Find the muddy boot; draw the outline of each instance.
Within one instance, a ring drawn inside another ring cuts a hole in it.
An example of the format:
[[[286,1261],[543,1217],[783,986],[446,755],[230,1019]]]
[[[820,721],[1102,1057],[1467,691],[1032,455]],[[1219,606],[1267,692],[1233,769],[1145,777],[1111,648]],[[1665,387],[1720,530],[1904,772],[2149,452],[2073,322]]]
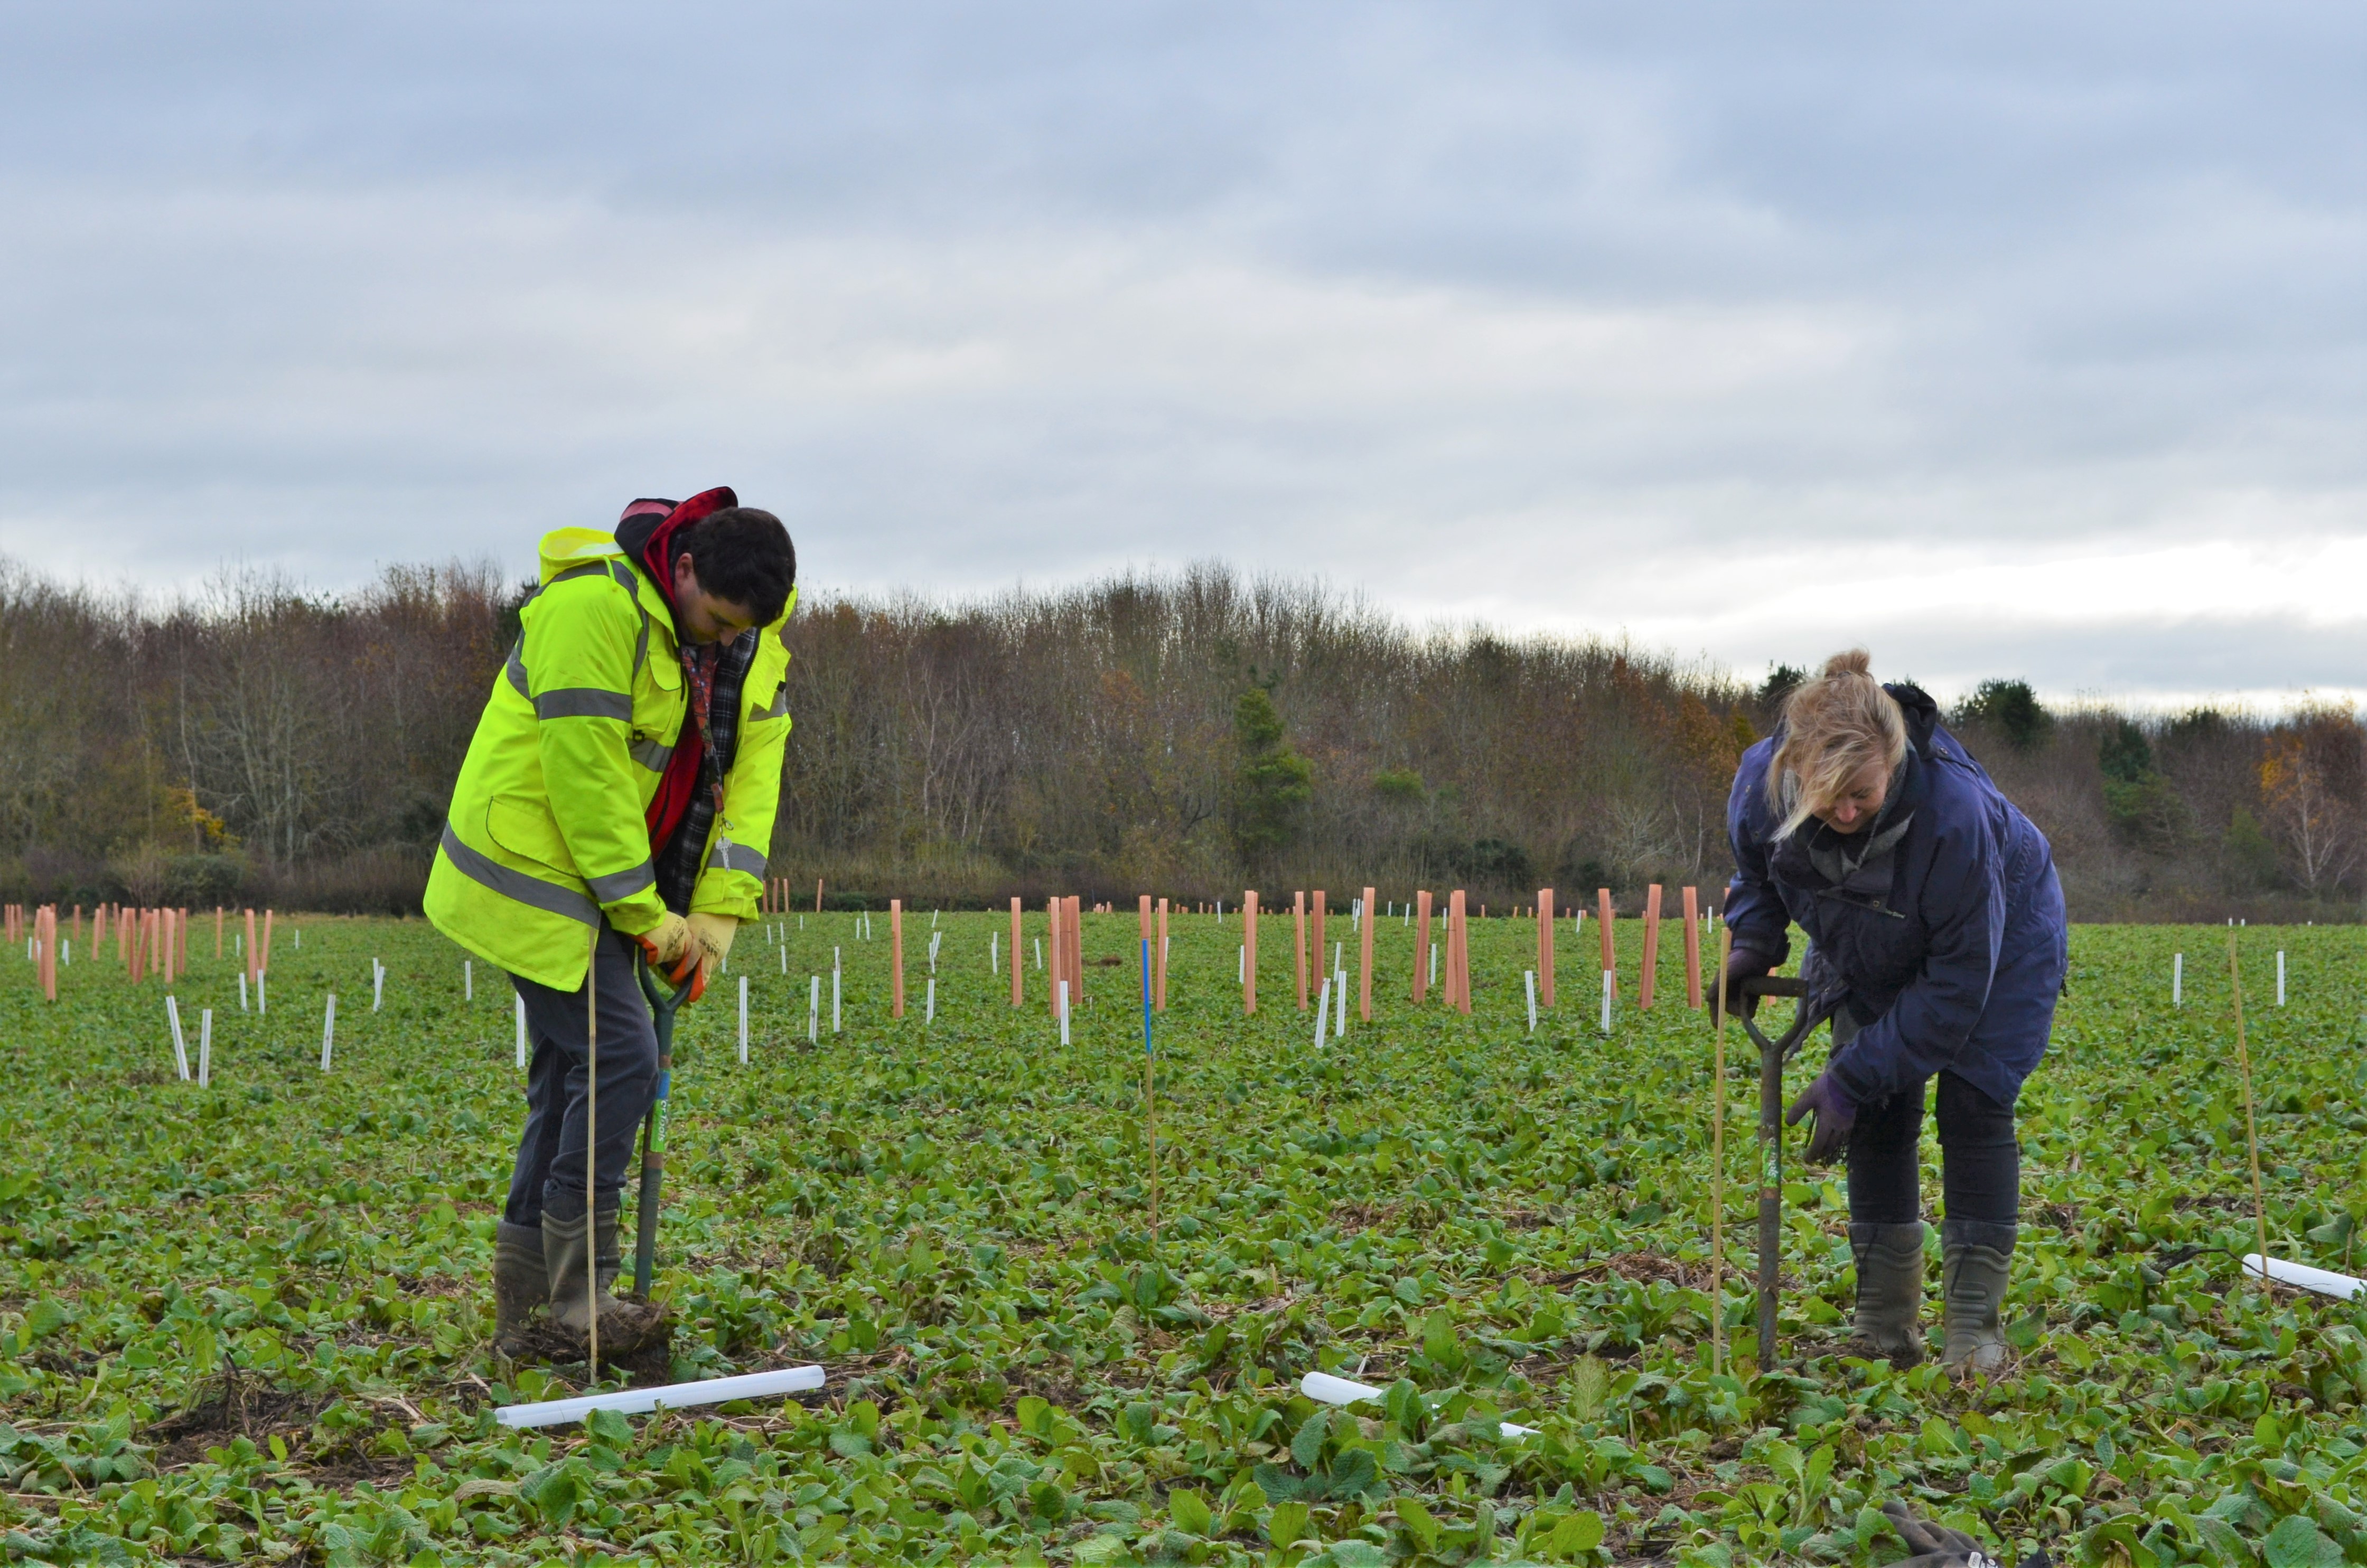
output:
[[[549,1289],[542,1235],[538,1227],[513,1224],[504,1220],[498,1224],[493,1270],[496,1314],[495,1346],[503,1354],[516,1357],[526,1347],[525,1333],[530,1314],[549,1302]]]
[[[2002,1370],[2010,1356],[2001,1331],[2001,1314],[2018,1229],[2016,1225],[1948,1220],[1942,1223],[1943,1285],[1943,1365],[1962,1371],[1993,1374]]]
[[[592,1307],[587,1298],[595,1233],[603,1224],[613,1239],[617,1212],[613,1205],[606,1207],[596,1224],[585,1214],[564,1220],[547,1210],[543,1217],[541,1239],[549,1288],[550,1316],[555,1325],[573,1338],[585,1339],[590,1326]],[[660,1326],[661,1314],[653,1305],[614,1298],[604,1286],[597,1292],[599,1350],[603,1359],[628,1355],[646,1343]]]
[[[1852,1335],[1844,1353],[1868,1359],[1886,1359],[1899,1371],[1919,1365],[1926,1354],[1919,1320],[1923,1292],[1925,1225],[1920,1221],[1904,1224],[1852,1224],[1848,1230],[1857,1274],[1856,1305]]]

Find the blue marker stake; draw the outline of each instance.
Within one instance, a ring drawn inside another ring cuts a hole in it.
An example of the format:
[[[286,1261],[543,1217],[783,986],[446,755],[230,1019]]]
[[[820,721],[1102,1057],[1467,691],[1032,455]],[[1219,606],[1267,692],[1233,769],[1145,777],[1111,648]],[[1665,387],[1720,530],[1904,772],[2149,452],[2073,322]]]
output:
[[[1150,980],[1151,942],[1146,937],[1140,943],[1141,995],[1145,1051],[1146,1123],[1150,1159],[1150,1225],[1154,1248],[1159,1240],[1158,1192],[1158,1173],[1155,1111],[1155,1051],[1153,1043]]]

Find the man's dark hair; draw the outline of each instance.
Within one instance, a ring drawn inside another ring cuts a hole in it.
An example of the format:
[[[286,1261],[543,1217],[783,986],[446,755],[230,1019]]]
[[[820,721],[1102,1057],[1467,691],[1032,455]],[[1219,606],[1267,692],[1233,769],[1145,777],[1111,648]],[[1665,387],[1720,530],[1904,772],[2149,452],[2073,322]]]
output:
[[[691,557],[702,590],[750,611],[756,626],[768,626],[780,616],[797,580],[794,545],[779,518],[765,510],[741,506],[720,509],[689,526],[678,536],[677,552]]]

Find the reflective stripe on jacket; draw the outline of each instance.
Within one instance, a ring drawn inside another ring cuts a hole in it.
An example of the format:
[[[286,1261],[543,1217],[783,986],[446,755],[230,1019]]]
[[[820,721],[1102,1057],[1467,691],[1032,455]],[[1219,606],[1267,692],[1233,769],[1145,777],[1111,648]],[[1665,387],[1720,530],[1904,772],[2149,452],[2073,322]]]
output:
[[[602,917],[629,935],[651,929],[661,917],[645,815],[686,718],[685,682],[670,608],[654,582],[623,556],[611,534],[565,527],[541,540],[540,585],[521,610],[522,634],[494,683],[461,769],[426,889],[425,914],[447,937],[507,971],[566,991],[583,985],[591,933]],[[784,694],[787,653],[779,633],[795,600],[764,633],[742,692],[739,742],[690,908],[747,919],[754,915],[777,803],[782,751],[789,728]]]

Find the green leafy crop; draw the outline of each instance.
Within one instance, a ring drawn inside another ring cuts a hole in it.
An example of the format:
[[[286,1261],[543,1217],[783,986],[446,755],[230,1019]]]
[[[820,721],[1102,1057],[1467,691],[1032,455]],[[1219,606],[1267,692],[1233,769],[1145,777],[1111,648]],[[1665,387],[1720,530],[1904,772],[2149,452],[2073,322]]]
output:
[[[2080,929],[2050,1058],[2023,1095],[2024,1224],[2007,1322],[2018,1361],[1994,1382],[1843,1359],[1852,1280],[1841,1172],[1785,1168],[1784,1359],[1761,1372],[1750,1332],[1755,1057],[1731,1032],[1726,1291],[1708,1293],[1710,1029],[1684,1002],[1673,927],[1650,1013],[1633,1009],[1639,932],[1622,922],[1623,1002],[1610,1039],[1595,1031],[1594,931],[1560,942],[1562,1006],[1527,1033],[1522,970],[1535,961],[1533,923],[1474,922],[1472,1017],[1408,1003],[1412,931],[1381,920],[1374,1019],[1319,1049],[1294,993],[1286,919],[1261,931],[1261,1013],[1245,1021],[1234,983],[1239,918],[1178,917],[1157,1066],[1157,1235],[1131,913],[1086,920],[1087,997],[1063,1051],[1026,931],[1027,1006],[1008,1007],[1006,917],[944,916],[934,1026],[922,1018],[931,916],[905,916],[911,1015],[887,1018],[887,919],[863,941],[850,914],[776,918],[743,931],[715,997],[684,1015],[657,1288],[677,1321],[668,1379],[819,1361],[830,1376],[820,1395],[527,1433],[495,1426],[495,1404],[574,1393],[584,1369],[515,1367],[491,1355],[488,1263],[520,1111],[506,985],[416,921],[280,920],[266,1016],[240,1012],[235,973],[202,920],[177,996],[194,1063],[198,1010],[214,1011],[211,1087],[178,1081],[160,986],[77,947],[57,1005],[37,999],[31,964],[0,954],[9,1156],[0,1184],[0,1548],[43,1562],[1066,1562],[1091,1563],[1892,1561],[1879,1504],[1899,1497],[2004,1551],[2109,1563],[2367,1562],[2367,1307],[2248,1287],[2236,1270],[2255,1235],[2222,928]],[[2354,930],[2241,931],[2271,1251],[2359,1273],[2367,1077]],[[1372,1384],[1377,1401],[1333,1409],[1297,1392],[1312,1369]],[[832,949],[844,955],[844,1032],[829,1031]],[[737,987],[751,982],[751,1062],[737,1062]],[[323,1002],[339,996],[333,1070],[319,1068]],[[807,1044],[809,977],[820,973],[821,1041]],[[1711,1371],[1713,1309],[1738,1360]],[[2272,1005],[2277,949],[2288,953],[2290,1006]],[[388,964],[384,1010],[370,1010],[370,960]],[[2169,1003],[2174,952],[2185,953],[2185,1006]]]

